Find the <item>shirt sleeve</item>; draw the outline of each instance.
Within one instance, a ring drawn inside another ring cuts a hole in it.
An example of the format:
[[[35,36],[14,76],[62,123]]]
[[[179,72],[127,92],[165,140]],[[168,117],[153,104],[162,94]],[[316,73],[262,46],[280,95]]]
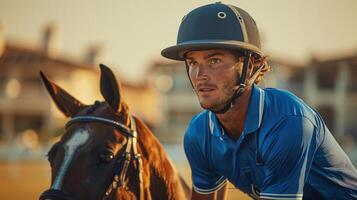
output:
[[[213,171],[211,168],[207,158],[204,152],[204,148],[203,146],[205,142],[205,137],[199,137],[203,134],[192,131],[187,130],[184,139],[184,147],[185,153],[190,165],[191,169],[193,189],[198,193],[203,194],[208,194],[214,192],[224,186],[226,182],[226,178]],[[200,130],[203,131],[205,130]]]
[[[313,156],[316,149],[316,140],[314,140],[316,133],[316,128],[310,120],[302,116],[289,116],[282,120],[269,132],[263,140],[262,147],[262,154],[265,165],[265,178],[262,190],[260,194],[260,198],[271,199],[302,199],[304,185],[311,166]]]

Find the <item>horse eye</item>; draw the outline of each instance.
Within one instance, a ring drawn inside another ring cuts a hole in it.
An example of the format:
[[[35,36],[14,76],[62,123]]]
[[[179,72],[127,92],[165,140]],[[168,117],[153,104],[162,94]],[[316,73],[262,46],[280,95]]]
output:
[[[114,156],[114,154],[110,151],[104,151],[100,153],[99,158],[100,162],[103,163],[108,163],[113,160]]]

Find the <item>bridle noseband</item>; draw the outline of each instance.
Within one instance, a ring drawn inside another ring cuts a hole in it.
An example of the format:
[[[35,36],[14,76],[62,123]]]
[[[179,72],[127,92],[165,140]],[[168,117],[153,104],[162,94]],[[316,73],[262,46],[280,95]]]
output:
[[[136,126],[134,118],[130,115],[130,128],[123,124],[119,122],[109,119],[101,117],[86,115],[88,116],[80,116],[74,117],[68,121],[66,125],[66,129],[70,126],[75,123],[84,122],[99,122],[108,124],[113,126],[117,129],[126,134],[128,137],[124,154],[117,156],[116,163],[122,163],[120,168],[118,168],[114,174],[113,179],[110,184],[106,189],[104,195],[101,199],[108,199],[111,193],[121,187],[127,189],[125,181],[129,165],[132,160],[136,160],[138,168],[139,190],[139,199],[142,200],[143,198],[143,174],[143,162],[141,156],[138,152],[137,147],[137,135]],[[71,199],[67,193],[63,191],[50,189],[41,194],[39,200],[51,199]],[[119,158],[121,155],[125,160]]]
[[[125,181],[128,168],[130,163],[132,159],[136,159],[138,166],[138,173],[140,188],[139,195],[139,199],[143,199],[143,175],[142,177],[143,165],[141,155],[137,150],[137,137],[136,124],[134,118],[130,115],[130,128],[123,124],[119,122],[110,119],[94,116],[78,116],[73,118],[67,122],[66,127],[67,128],[74,123],[83,122],[94,122],[92,121],[98,122],[105,123],[113,126],[128,136],[128,139],[126,145],[125,151],[122,155],[124,158],[124,162],[122,166],[115,172],[114,177],[111,183],[107,188],[104,195],[103,199],[108,198],[111,193],[115,190],[121,187],[126,188],[126,183]],[[115,161],[119,162],[123,159],[118,159]]]

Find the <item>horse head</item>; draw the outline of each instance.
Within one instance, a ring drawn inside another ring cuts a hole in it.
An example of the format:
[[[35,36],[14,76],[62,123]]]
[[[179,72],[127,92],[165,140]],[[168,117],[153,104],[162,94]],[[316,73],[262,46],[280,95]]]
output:
[[[66,116],[70,118],[66,125],[65,132],[59,141],[53,145],[47,155],[51,166],[51,188],[41,194],[40,200],[50,199],[55,200],[84,199],[145,199],[157,198],[164,199],[182,199],[183,188],[175,171],[162,148],[147,127],[138,119],[130,115],[128,105],[121,99],[121,89],[112,71],[104,65],[100,65],[101,72],[100,89],[105,101],[101,102],[97,101],[92,105],[85,105],[46,77],[42,72],[40,74],[43,82],[52,99],[60,111]],[[155,153],[149,153],[153,147]],[[150,160],[154,160],[150,165]]]

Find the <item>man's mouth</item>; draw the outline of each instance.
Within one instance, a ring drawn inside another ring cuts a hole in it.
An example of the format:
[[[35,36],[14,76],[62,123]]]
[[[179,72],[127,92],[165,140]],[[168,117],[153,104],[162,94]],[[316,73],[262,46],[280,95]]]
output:
[[[206,84],[200,83],[198,84],[197,85],[197,90],[195,90],[199,93],[208,93],[213,91],[217,89],[215,85],[211,84]]]
[[[197,91],[202,92],[209,92],[215,90],[212,88],[201,88]]]
[[[215,88],[211,87],[199,87],[198,90],[199,93],[206,93],[211,92],[215,90]]]

